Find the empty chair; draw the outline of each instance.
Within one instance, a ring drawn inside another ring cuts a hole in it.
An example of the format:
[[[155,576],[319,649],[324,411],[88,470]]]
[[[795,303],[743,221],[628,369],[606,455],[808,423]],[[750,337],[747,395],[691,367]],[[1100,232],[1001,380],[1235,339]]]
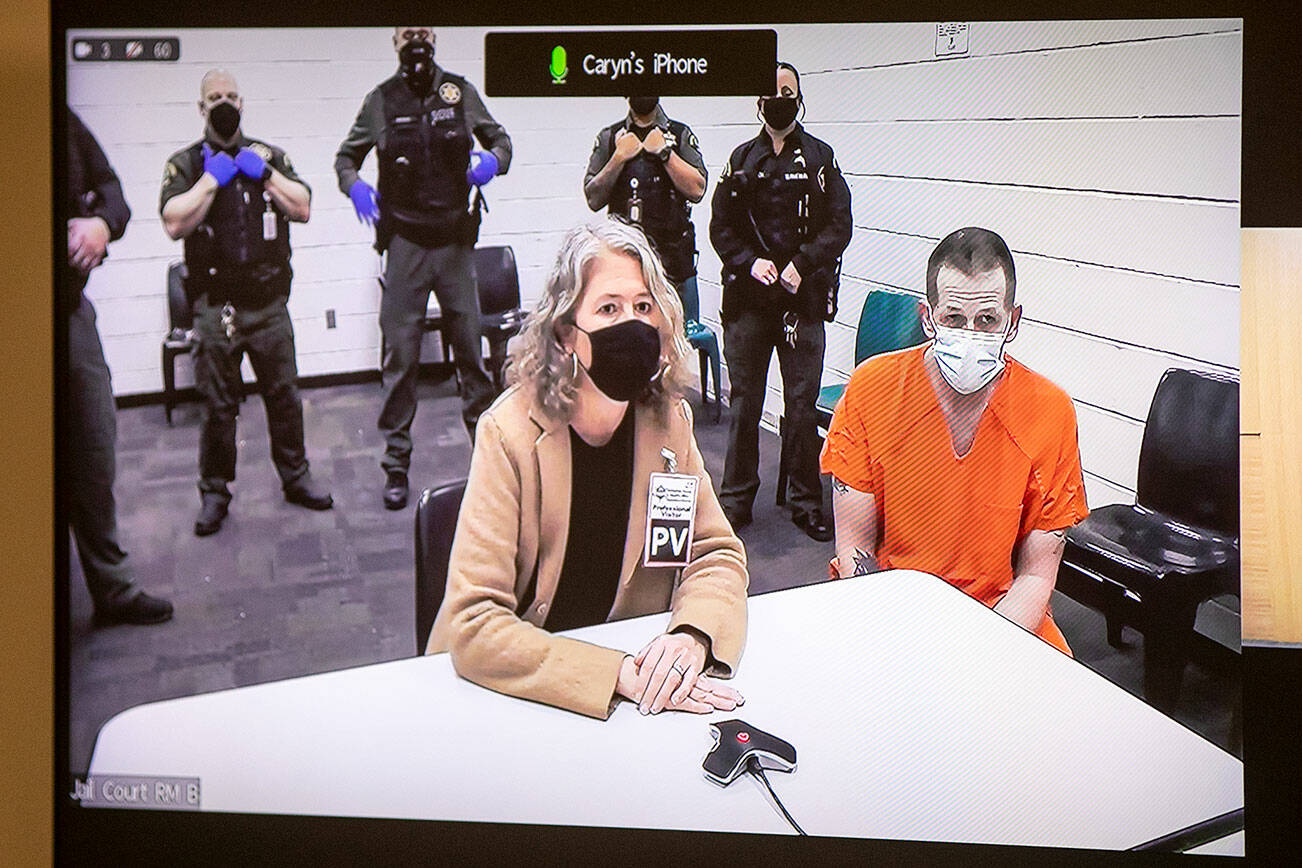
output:
[[[444,598],[451,548],[455,533],[466,480],[463,479],[431,489],[424,490],[419,498],[415,514],[415,604],[416,656],[423,655],[438,611]]]
[[[1122,625],[1128,623],[1144,633],[1144,687],[1146,699],[1163,710],[1174,706],[1193,637],[1194,620],[1200,603],[1219,594],[1239,591],[1238,381],[1230,377],[1178,369],[1167,370],[1158,385],[1147,417],[1139,459],[1136,503],[1105,506],[1093,511],[1085,521],[1068,531],[1057,587],[1064,593],[1105,613],[1109,642],[1120,646]]]
[[[193,330],[193,309],[185,293],[186,266],[182,260],[170,262],[167,273],[167,298],[169,317],[169,331],[163,338],[161,351],[162,357],[163,394],[166,422],[172,426],[172,411],[176,403],[175,374],[176,356],[191,353],[195,344]]]
[[[499,392],[503,387],[502,373],[509,339],[520,332],[524,317],[520,305],[520,293],[517,263],[511,246],[490,246],[477,248],[474,253],[481,315],[481,332],[488,342],[489,352],[487,363],[488,372]]]
[[[928,339],[922,329],[923,301],[912,295],[888,291],[873,291],[865,298],[856,332],[855,367],[873,356],[919,345]],[[825,431],[830,425],[835,407],[845,389],[846,382],[825,385],[820,391],[816,406],[819,427]],[[784,436],[780,455],[776,502],[779,506],[784,504],[788,477],[788,456]],[[785,418],[779,419],[779,434],[784,434]]]
[[[714,382],[714,393],[712,413],[712,420],[718,422],[721,412],[721,360],[718,339],[713,330],[699,320],[699,293],[696,280],[691,278],[679,287],[684,314],[685,335],[690,345],[698,350],[701,381],[701,394],[703,409],[710,409],[711,402],[709,398],[707,373],[712,374]]]

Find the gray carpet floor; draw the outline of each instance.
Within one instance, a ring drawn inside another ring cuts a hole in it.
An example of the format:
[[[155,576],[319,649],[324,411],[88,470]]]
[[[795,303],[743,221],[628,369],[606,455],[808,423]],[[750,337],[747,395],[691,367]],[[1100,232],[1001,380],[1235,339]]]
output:
[[[174,601],[175,619],[159,626],[92,628],[90,600],[75,555],[71,558],[69,624],[70,693],[69,764],[74,774],[87,768],[98,729],[116,713],[142,703],[400,658],[415,654],[412,544],[415,493],[466,474],[471,453],[453,381],[429,378],[420,385],[420,403],[413,429],[412,498],[406,510],[387,512],[380,503],[382,440],[374,425],[381,395],[378,382],[303,390],[308,455],[314,476],[333,491],[335,509],[316,513],[285,503],[270,459],[264,410],[256,394],[243,403],[238,425],[239,459],[230,516],[218,535],[196,538],[198,405],[181,405],[168,428],[161,406],[147,405],[119,410],[117,499],[121,538],[141,587]],[[740,533],[749,554],[752,594],[821,580],[826,575],[807,567],[832,555],[832,544],[810,541],[773,502],[779,438],[761,433],[761,487],[752,524]],[[1231,717],[1239,700],[1235,663],[1210,659],[1189,665],[1174,719],[1241,756]],[[1054,613],[1078,660],[1133,694],[1142,696],[1142,636],[1127,629],[1128,647],[1118,651],[1107,644],[1102,616],[1055,592]],[[717,487],[726,446],[727,408],[721,422],[711,425],[698,410],[697,440]]]

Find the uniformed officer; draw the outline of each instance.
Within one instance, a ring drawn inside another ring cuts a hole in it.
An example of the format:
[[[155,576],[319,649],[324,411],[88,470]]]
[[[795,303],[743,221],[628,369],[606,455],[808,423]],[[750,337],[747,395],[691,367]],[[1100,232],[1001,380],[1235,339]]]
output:
[[[106,258],[108,243],[121,237],[131,216],[118,179],[99,144],[77,115],[68,110],[67,201],[68,260],[63,275],[67,295],[61,308],[67,317],[68,380],[60,427],[62,467],[67,495],[67,514],[87,587],[94,602],[94,623],[102,625],[114,623],[153,624],[171,619],[174,610],[170,602],[143,592],[132,580],[128,556],[119,545],[113,489],[116,466],[116,416],[110,376],[96,324],[96,311],[83,291],[90,274]]]
[[[641,227],[652,242],[668,276],[680,295],[696,295],[696,259],[695,232],[688,209],[703,198],[708,177],[696,137],[685,123],[669,119],[656,96],[629,96],[627,117],[601,130],[596,138],[584,182],[585,198],[593,212],[607,206],[609,213]]]
[[[165,230],[172,239],[184,238],[187,296],[195,303],[195,380],[204,402],[199,455],[201,508],[193,529],[200,537],[218,531],[227,513],[236,466],[236,419],[242,386],[240,367],[243,354],[248,353],[265,405],[273,459],[286,501],[319,511],[332,508],[332,496],[312,481],[305,452],[302,407],[296,384],[297,373],[293,331],[287,305],[291,282],[289,222],[307,222],[310,209],[310,189],[295,173],[284,151],[243,135],[240,124],[243,101],[234,77],[224,70],[211,70],[202,78],[199,108],[205,120],[204,137],[169,157],[162,186],[160,210]]]
[[[735,529],[749,523],[758,486],[758,427],[763,407],[769,361],[776,347],[782,379],[793,521],[815,540],[830,541],[834,534],[823,514],[816,410],[825,344],[824,323],[835,316],[840,257],[852,234],[850,194],[829,145],[807,133],[796,120],[803,103],[797,70],[789,64],[778,63],[775,95],[757,100],[764,127],[757,136],[734,150],[712,200],[711,240],[723,264],[722,322],[730,382],[731,422],[720,501]]]
[[[406,505],[412,441],[410,431],[416,408],[416,388],[424,321],[431,288],[438,299],[460,377],[463,419],[472,436],[478,416],[492,402],[493,388],[482,363],[480,312],[472,251],[478,234],[482,197],[477,188],[508,169],[512,153],[511,142],[503,127],[492,118],[472,84],[434,64],[434,35],[429,27],[397,27],[392,40],[399,57],[399,71],[367,94],[348,136],[339,147],[335,162],[340,189],[350,197],[360,220],[376,226],[376,250],[386,254],[380,322],[386,348],[382,366],[384,400],[377,424],[386,437],[384,506],[397,510]],[[378,149],[378,192],[358,176],[360,165],[373,147]],[[489,150],[472,152],[473,138]]]

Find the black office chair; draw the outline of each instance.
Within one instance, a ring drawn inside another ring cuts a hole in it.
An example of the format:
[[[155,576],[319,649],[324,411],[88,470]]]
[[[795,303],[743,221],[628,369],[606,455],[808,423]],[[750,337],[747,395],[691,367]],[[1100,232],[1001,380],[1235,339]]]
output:
[[[466,483],[465,478],[436,488],[424,490],[418,500],[415,515],[415,604],[416,656],[423,655],[437,614],[444,598],[451,549]]]
[[[518,271],[513,249],[509,246],[478,247],[474,252],[481,312],[481,332],[488,341],[489,349],[487,369],[498,391],[503,389],[503,369],[509,339],[520,332],[524,317],[521,307]]]
[[[1109,643],[1120,647],[1123,624],[1131,624],[1144,634],[1144,693],[1150,703],[1166,711],[1174,707],[1192,643],[1197,608],[1205,600],[1226,593],[1239,594],[1238,383],[1234,378],[1171,368],[1163,375],[1154,395],[1145,428],[1139,460],[1136,504],[1104,506],[1068,532],[1058,579],[1058,590],[1105,613]]]
[[[178,260],[169,264],[167,275],[167,297],[169,316],[169,330],[162,340],[162,372],[164,388],[163,395],[167,426],[172,426],[172,411],[176,403],[175,374],[176,356],[191,353],[195,344],[193,329],[193,309],[185,293],[184,282],[186,275],[186,268],[183,261]]]

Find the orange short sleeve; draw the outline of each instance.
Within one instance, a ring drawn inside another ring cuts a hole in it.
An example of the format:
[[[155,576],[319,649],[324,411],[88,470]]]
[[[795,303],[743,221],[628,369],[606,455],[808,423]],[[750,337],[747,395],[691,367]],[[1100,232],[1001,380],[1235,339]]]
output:
[[[1073,526],[1089,515],[1083,480],[1083,473],[1079,450],[1077,421],[1072,401],[1065,396],[1059,412],[1047,414],[1043,417],[1045,424],[1055,424],[1057,431],[1047,434],[1060,445],[1056,453],[1048,452],[1045,461],[1036,467],[1035,480],[1040,502],[1037,515],[1027,517],[1034,520],[1026,530],[1054,531]]]
[[[880,468],[873,459],[873,450],[864,414],[869,411],[869,402],[865,387],[865,378],[861,368],[852,377],[836,406],[820,460],[822,472],[830,474],[858,491],[875,492],[880,488]]]

